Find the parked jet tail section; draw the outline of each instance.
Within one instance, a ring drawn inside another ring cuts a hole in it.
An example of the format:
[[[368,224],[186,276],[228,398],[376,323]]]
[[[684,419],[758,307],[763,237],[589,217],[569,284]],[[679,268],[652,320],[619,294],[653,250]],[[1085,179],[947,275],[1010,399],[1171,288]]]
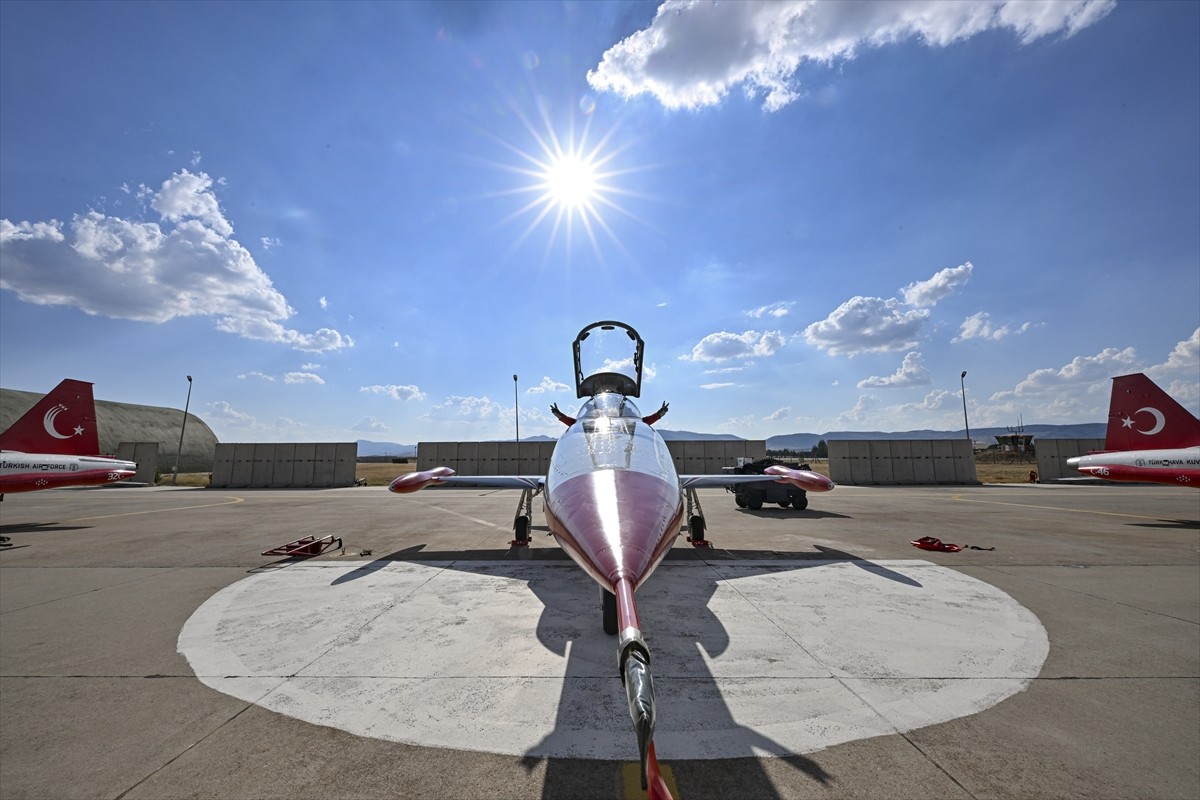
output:
[[[98,456],[99,449],[92,383],[70,379],[65,379],[39,401],[0,436],[0,449],[27,453]]]
[[[1105,447],[1106,451],[1119,451],[1184,448],[1200,445],[1200,421],[1142,373],[1114,377],[1113,382]]]

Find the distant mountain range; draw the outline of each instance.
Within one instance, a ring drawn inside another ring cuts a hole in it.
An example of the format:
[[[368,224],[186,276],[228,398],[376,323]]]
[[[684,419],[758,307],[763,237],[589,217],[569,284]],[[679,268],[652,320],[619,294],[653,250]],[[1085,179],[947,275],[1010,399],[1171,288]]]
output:
[[[924,429],[898,432],[860,431],[833,431],[822,434],[800,433],[769,437],[766,441],[768,450],[791,450],[802,451],[811,450],[820,440],[894,440],[911,439],[920,440],[961,439],[966,437],[966,430],[942,431]],[[1037,439],[1104,439],[1106,432],[1107,423],[1084,423],[1067,425],[1051,425],[1047,424],[1025,425],[1020,432]],[[1017,432],[1006,427],[971,428],[971,438],[974,442],[992,444],[997,436]]]
[[[898,432],[864,431],[832,431],[821,434],[811,433],[796,433],[769,437],[766,441],[767,449],[773,451],[784,450],[809,451],[820,441],[845,440],[959,439],[965,438],[965,430],[941,431],[924,429]],[[1106,431],[1106,423],[1085,423],[1068,425],[1025,425],[1021,432],[1037,439],[1104,439]],[[416,457],[417,445],[357,440],[359,457],[374,456]],[[729,434],[714,434],[660,429],[659,432],[666,441],[684,440],[695,441],[741,441],[745,438]],[[1005,427],[986,427],[971,430],[971,439],[978,443],[993,443],[996,436],[1014,432]],[[556,441],[553,437],[539,435],[521,439],[523,441]]]

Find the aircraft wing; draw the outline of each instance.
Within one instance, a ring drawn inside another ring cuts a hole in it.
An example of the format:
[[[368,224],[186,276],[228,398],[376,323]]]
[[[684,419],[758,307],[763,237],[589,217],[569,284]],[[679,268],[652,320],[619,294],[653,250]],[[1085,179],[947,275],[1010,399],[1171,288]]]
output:
[[[445,467],[436,467],[430,470],[414,472],[397,477],[389,486],[389,490],[396,493],[411,493],[429,486],[453,485],[468,488],[529,489],[536,492],[541,489],[545,481],[544,476],[457,476],[452,468]]]
[[[805,491],[823,492],[832,490],[836,484],[824,475],[812,471],[793,469],[778,465],[766,467],[764,475],[679,475],[682,488],[688,489],[731,486],[735,484],[768,481],[789,484]]]

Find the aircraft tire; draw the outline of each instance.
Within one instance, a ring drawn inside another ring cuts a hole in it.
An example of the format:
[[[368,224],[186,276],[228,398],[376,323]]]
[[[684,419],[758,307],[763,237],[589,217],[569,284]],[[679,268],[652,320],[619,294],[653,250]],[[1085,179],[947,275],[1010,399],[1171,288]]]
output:
[[[801,511],[806,509],[808,505],[808,501],[806,495],[799,495],[792,498],[792,505],[796,510]]]
[[[600,587],[602,612],[602,622],[604,632],[609,635],[616,635],[618,632],[618,621],[616,599],[615,595],[602,587]]]
[[[515,539],[519,541],[528,541],[531,526],[529,517],[522,515],[515,518],[514,526]]]

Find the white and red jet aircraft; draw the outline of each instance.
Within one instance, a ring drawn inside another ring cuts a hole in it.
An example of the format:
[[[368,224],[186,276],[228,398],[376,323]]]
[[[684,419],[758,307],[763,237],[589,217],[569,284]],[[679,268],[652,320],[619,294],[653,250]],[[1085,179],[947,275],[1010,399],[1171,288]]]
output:
[[[546,476],[458,476],[445,466],[401,476],[390,483],[390,491],[407,494],[431,485],[451,484],[523,489],[515,521],[516,545],[527,544],[533,495],[542,492],[549,531],[571,558],[600,585],[604,632],[618,634],[618,671],[624,683],[640,753],[642,786],[651,798],[671,798],[656,761],[653,743],[655,708],[649,649],[643,637],[635,605],[635,591],[646,581],[673,545],[686,512],[690,543],[703,547],[704,517],[694,489],[765,480],[761,475],[677,475],[670,452],[652,424],[666,412],[666,404],[655,414],[644,417],[630,399],[640,396],[644,342],[631,326],[615,321],[601,321],[583,328],[573,343],[577,397],[588,398],[574,419],[552,409],[568,427],[554,448]],[[765,471],[776,480],[806,491],[825,492],[836,486],[825,475],[773,465]],[[585,342],[598,358],[615,342],[624,344],[625,357],[604,357],[597,371],[585,371],[581,352]]]
[[[0,435],[0,500],[7,493],[25,492],[62,487],[99,485],[129,479],[136,475],[137,465],[133,462],[99,456],[99,445],[91,383],[66,378]]]
[[[1143,373],[1114,377],[1104,450],[1066,460],[1082,473],[1112,481],[1160,483],[1200,488],[1200,422]]]

